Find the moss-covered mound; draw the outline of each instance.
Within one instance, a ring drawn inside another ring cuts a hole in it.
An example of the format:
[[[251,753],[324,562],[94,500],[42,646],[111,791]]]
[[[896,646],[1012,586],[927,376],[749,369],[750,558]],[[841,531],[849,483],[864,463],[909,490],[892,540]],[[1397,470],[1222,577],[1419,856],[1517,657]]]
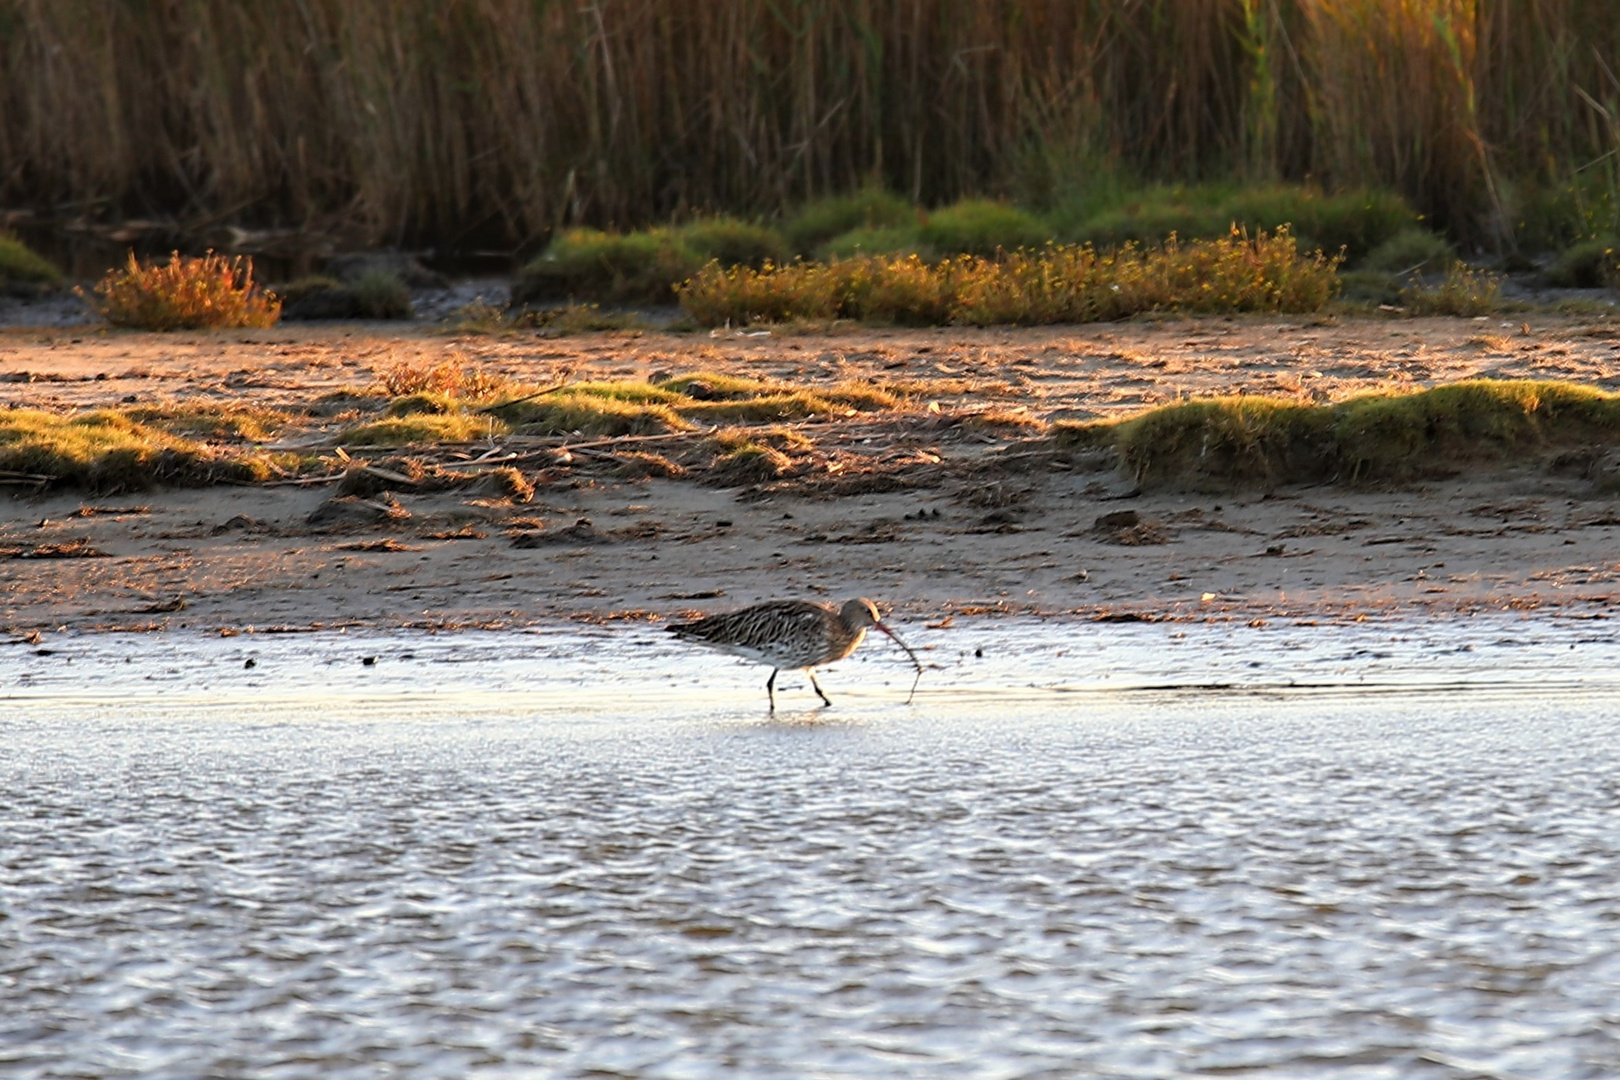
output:
[[[57,285],[62,282],[63,276],[58,268],[28,247],[16,236],[0,230],[0,291],[19,289],[26,290]]]
[[[38,478],[40,486],[76,486],[99,493],[141,489],[157,484],[202,485],[226,480],[247,482],[268,479],[272,471],[268,456],[249,450],[223,449],[167,431],[152,415],[144,422],[116,410],[101,410],[69,416],[39,410],[23,409],[0,412],[0,471]]]
[[[1271,398],[1235,397],[1195,400],[1158,408],[1118,422],[1059,423],[1051,436],[1059,447],[1114,446],[1124,469],[1146,486],[1180,488],[1267,486],[1295,482],[1375,482],[1447,475],[1536,450],[1591,444],[1620,444],[1620,396],[1573,384],[1545,381],[1471,380],[1408,394],[1367,395],[1330,405],[1305,405]]]
[[[520,433],[547,435],[576,433],[597,436],[668,433],[716,424],[767,423],[893,408],[899,403],[893,394],[866,384],[840,384],[826,389],[811,389],[702,371],[684,374],[658,384],[631,382],[581,382],[532,399],[490,409]]]
[[[405,281],[392,271],[379,269],[369,271],[347,283],[328,277],[313,277],[301,279],[279,289],[283,302],[283,317],[290,320],[409,320],[414,313],[410,290]]]
[[[761,267],[787,259],[789,243],[775,229],[732,218],[717,217],[696,220],[681,226],[656,228],[624,234],[583,228],[567,230],[556,237],[544,253],[521,270],[513,286],[512,301],[515,306],[569,300],[595,300],[618,303],[668,304],[674,302],[674,288],[711,261],[723,266]]]

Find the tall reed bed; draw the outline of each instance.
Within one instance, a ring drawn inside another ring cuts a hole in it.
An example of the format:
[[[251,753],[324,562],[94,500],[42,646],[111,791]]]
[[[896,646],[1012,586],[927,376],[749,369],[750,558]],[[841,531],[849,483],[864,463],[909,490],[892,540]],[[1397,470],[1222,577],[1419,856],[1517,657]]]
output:
[[[190,220],[352,226],[369,241],[529,241],[564,223],[626,226],[707,209],[761,213],[874,180],[927,205],[982,192],[1040,204],[1087,198],[1114,173],[1161,179],[1315,179],[1331,185],[1391,185],[1465,239],[1499,240],[1518,223],[1527,189],[1569,181],[1583,211],[1611,212],[1620,101],[1620,23],[1611,0],[703,0],[172,0],[0,0],[0,200],[110,213],[173,213]]]

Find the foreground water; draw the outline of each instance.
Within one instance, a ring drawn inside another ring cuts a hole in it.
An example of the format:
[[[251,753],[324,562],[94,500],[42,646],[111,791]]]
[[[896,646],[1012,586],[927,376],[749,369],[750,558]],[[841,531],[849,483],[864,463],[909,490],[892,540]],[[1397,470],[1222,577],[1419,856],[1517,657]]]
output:
[[[872,647],[822,678],[837,707],[818,711],[797,676],[783,676],[783,712],[767,717],[759,669],[703,665],[646,630],[428,637],[73,637],[0,653],[0,1074],[9,1077],[1076,1077],[1612,1077],[1620,1071],[1620,647],[1607,624],[1504,620],[1413,626],[1223,628],[991,623],[909,635],[933,664],[912,707],[898,656]]]

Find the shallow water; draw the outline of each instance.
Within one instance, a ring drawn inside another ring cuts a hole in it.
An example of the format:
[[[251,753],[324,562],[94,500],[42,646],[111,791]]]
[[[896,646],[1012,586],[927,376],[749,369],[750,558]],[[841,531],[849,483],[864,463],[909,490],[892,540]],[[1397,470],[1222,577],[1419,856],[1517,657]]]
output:
[[[704,660],[634,627],[519,635],[67,638],[0,656],[0,1076],[1072,1077],[1077,1076],[1609,1077],[1620,1073],[1620,719],[1614,707],[1620,645],[1608,624],[1505,620],[1411,626],[1237,628],[986,623],[906,634],[933,664],[910,708],[904,659],[873,644],[822,678],[836,708],[820,711],[798,677],[783,676],[782,712],[767,717],[760,669]]]
[[[243,708],[280,712],[315,701],[326,713],[441,716],[446,708],[460,713],[591,716],[601,720],[690,718],[754,720],[764,711],[766,669],[676,643],[658,627],[631,623],[500,633],[257,633],[225,638],[184,633],[51,636],[40,646],[0,646],[0,707],[80,713],[96,707],[190,709],[234,714]],[[1299,699],[1383,694],[1607,696],[1620,689],[1620,620],[1500,616],[1460,620],[1319,626],[1286,622],[1265,624],[1077,623],[975,619],[945,628],[899,627],[926,664],[915,705],[931,713],[1062,705],[1088,710],[1157,693]],[[909,661],[885,639],[874,635],[854,657],[824,670],[821,682],[841,711],[885,708],[903,701],[913,682]],[[819,705],[802,676],[785,672],[777,682],[784,711]]]

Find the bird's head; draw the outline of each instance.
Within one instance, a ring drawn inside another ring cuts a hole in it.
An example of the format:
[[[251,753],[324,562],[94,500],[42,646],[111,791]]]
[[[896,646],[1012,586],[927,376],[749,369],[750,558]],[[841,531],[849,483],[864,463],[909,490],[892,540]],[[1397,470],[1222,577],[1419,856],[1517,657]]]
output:
[[[870,600],[863,598],[849,599],[843,604],[840,615],[842,621],[853,630],[862,630],[870,626],[886,634],[893,635],[881,621],[880,615],[876,607]]]
[[[863,598],[847,600],[840,611],[840,618],[852,631],[859,632],[869,627],[874,628],[886,635],[900,648],[906,653],[920,674],[922,666],[912,649],[899,639],[897,635],[881,621],[877,608],[870,600]]]

